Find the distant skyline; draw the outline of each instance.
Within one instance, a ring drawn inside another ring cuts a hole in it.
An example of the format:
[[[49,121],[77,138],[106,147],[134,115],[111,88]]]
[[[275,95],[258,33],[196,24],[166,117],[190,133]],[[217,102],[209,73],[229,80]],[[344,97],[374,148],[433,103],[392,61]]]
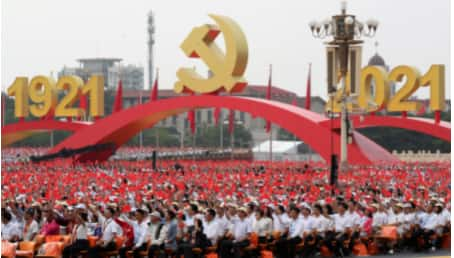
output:
[[[207,23],[214,23],[207,15],[211,13],[229,16],[239,23],[246,35],[249,47],[249,61],[245,76],[250,84],[266,85],[268,77],[268,66],[273,63],[273,85],[295,92],[300,96],[304,96],[309,62],[312,63],[312,94],[321,96],[326,99],[326,66],[323,41],[312,37],[308,24],[312,20],[322,20],[340,12],[340,1],[334,0],[300,1],[267,1],[251,0],[245,1],[233,0],[225,1],[193,0],[189,1],[161,0],[148,1],[82,0],[2,0],[2,50],[1,85],[3,90],[10,86],[15,77],[55,74],[65,66],[77,66],[76,58],[117,57],[123,59],[122,64],[140,64],[147,70],[147,13],[153,9],[156,27],[154,57],[155,66],[160,68],[160,89],[172,89],[178,68],[195,66],[200,73],[205,74],[207,69],[202,62],[186,57],[179,47],[192,28]],[[451,67],[450,60],[450,0],[404,0],[391,1],[373,0],[348,0],[348,12],[357,15],[362,22],[373,17],[380,22],[376,37],[365,39],[363,50],[363,67],[375,52],[375,40],[379,43],[377,50],[391,68],[401,65],[411,65],[417,67],[421,73],[426,73],[431,64],[446,64],[446,98],[450,98]],[[427,98],[429,94],[429,88],[418,89],[417,96]]]

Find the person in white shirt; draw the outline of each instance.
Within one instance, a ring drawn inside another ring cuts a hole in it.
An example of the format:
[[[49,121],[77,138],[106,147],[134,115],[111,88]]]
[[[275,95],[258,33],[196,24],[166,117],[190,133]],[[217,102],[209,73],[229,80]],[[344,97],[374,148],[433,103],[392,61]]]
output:
[[[120,235],[122,231],[118,224],[112,219],[115,213],[115,209],[111,207],[107,207],[104,212],[104,216],[100,216],[102,223],[102,238],[97,241],[96,246],[89,248],[88,257],[93,258],[99,257],[99,253],[108,251],[112,251],[116,249],[115,236]]]
[[[19,240],[21,235],[21,233],[17,223],[13,222],[11,213],[7,211],[2,209],[2,213],[1,217],[2,223],[2,227],[1,231],[2,239],[10,242],[14,242]]]
[[[333,215],[334,222],[335,236],[335,244],[333,248],[334,253],[339,256],[348,256],[351,251],[350,247],[345,247],[343,244],[348,238],[347,230],[350,230],[350,217],[346,213],[348,206],[346,203],[339,203],[338,206],[338,213]]]
[[[450,220],[451,216],[450,211],[448,208],[443,208],[442,212],[441,213],[442,219],[443,217],[444,232],[449,232],[450,228]],[[439,204],[443,206],[443,204],[441,203]]]
[[[301,220],[303,225],[303,234],[304,246],[303,250],[302,257],[312,257],[315,253],[316,246],[318,241],[317,236],[315,232],[316,228],[315,227],[315,222],[314,217],[315,216],[311,215],[312,211],[311,207],[307,204],[305,203],[302,207],[302,214],[300,217]],[[319,207],[318,211],[317,209],[318,220],[320,220],[321,216],[320,215],[321,207]]]
[[[161,214],[157,211],[155,211],[150,214],[151,223],[149,229],[150,234],[151,238],[151,245],[148,252],[148,257],[151,258],[155,257],[156,252],[164,247],[164,241],[166,237],[167,233],[167,230],[168,226],[163,223],[162,224]]]
[[[217,221],[219,228],[219,238],[222,238],[227,232],[229,228],[229,221],[226,216],[225,208],[223,207],[218,206],[216,209],[216,216],[215,220]]]
[[[350,201],[348,205],[348,210],[346,213],[346,214],[348,218],[348,227],[352,229],[353,231],[357,230],[360,226],[360,224],[361,220],[356,206],[357,204],[356,202]]]
[[[374,232],[378,232],[381,228],[382,226],[387,224],[388,222],[388,217],[385,209],[383,205],[381,204],[373,204],[372,207],[378,208],[378,211],[373,214],[373,219],[372,224],[373,230]]]
[[[273,223],[273,222],[271,218],[265,216],[264,210],[259,209],[261,210],[256,211],[255,214],[256,218],[256,222],[253,226],[253,232],[254,232],[258,235],[259,243],[267,243],[270,238],[272,235],[273,227],[272,229]]]
[[[141,209],[137,209],[135,212],[135,220],[128,222],[133,225],[134,231],[134,245],[132,246],[124,247],[120,248],[119,253],[121,258],[125,258],[127,257],[126,253],[132,249],[134,258],[140,258],[140,252],[147,250],[147,239],[149,238],[148,231],[148,226],[145,219],[146,218],[146,214],[145,210]]]
[[[406,203],[402,206],[404,207],[403,218],[403,226],[402,224],[404,234],[407,233],[414,228],[416,221],[416,215],[413,210],[413,207],[411,203]]]
[[[89,244],[87,235],[87,231],[88,213],[80,213],[75,215],[75,224],[72,231],[71,238],[71,244],[64,248],[62,255],[62,258],[78,257],[81,251],[88,250]]]
[[[185,225],[190,229],[188,230],[192,230],[194,226],[194,218],[195,220],[197,213],[198,215],[198,206],[195,204],[190,204],[189,207],[185,213]]]
[[[256,222],[256,206],[257,206],[254,202],[250,202],[247,206],[247,210],[248,214],[247,219],[249,220],[253,228]]]
[[[277,241],[276,246],[276,251],[277,257],[295,257],[296,253],[296,245],[302,242],[303,222],[301,218],[299,217],[300,209],[294,206],[290,208],[289,216],[290,218],[289,228],[288,232],[287,237],[283,237]]]
[[[219,252],[221,258],[240,257],[241,249],[248,246],[250,242],[249,237],[252,231],[251,221],[247,219],[247,208],[240,208],[238,214],[238,219],[233,223],[231,228],[227,234],[226,239],[220,243]]]
[[[208,209],[206,212],[204,223],[204,232],[206,236],[210,242],[211,245],[216,245],[219,238],[221,236],[222,230],[219,223],[219,220],[216,219],[216,213],[214,209]]]
[[[34,218],[34,209],[29,209],[25,212],[24,217],[24,221],[23,240],[26,241],[33,241],[39,230],[38,224]]]
[[[405,221],[404,220],[405,217],[403,211],[402,213],[403,204],[401,203],[397,203],[394,207],[394,213],[389,215],[388,218],[388,223],[389,225],[393,225],[397,227],[397,231],[400,237],[403,233],[403,225]]]
[[[438,240],[438,235],[434,238],[431,237],[437,234],[437,230],[439,233],[441,228],[442,230],[444,220],[442,216],[441,217],[442,207],[443,206],[436,204],[435,207],[431,205],[428,206],[427,211],[428,216],[427,217],[425,221],[422,225],[422,229],[420,233],[424,238],[426,244],[425,248],[430,248],[433,250],[435,250]]]
[[[273,230],[276,231],[280,232],[281,236],[287,233],[288,232],[289,222],[289,218],[286,212],[285,213],[285,208],[281,205],[280,205],[275,209],[275,213],[273,213]]]

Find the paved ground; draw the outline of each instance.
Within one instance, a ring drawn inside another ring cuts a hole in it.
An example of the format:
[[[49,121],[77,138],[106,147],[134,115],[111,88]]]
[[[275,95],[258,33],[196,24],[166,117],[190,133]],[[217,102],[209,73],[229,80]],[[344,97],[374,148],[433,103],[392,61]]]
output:
[[[451,253],[450,250],[438,250],[434,252],[427,252],[419,253],[409,252],[397,253],[393,255],[385,255],[369,256],[372,258],[390,258],[394,257],[399,258],[411,258],[415,257],[428,258],[446,258],[451,257]]]

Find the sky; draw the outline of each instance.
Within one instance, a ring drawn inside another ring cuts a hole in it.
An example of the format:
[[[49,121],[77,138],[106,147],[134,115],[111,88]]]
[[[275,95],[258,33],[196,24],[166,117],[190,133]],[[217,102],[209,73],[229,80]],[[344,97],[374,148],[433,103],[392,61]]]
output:
[[[147,12],[154,11],[156,31],[155,36],[154,61],[160,72],[159,88],[172,89],[175,82],[177,68],[194,66],[203,74],[207,69],[202,62],[185,57],[179,46],[193,27],[214,22],[207,16],[211,13],[229,16],[239,24],[246,35],[249,48],[249,61],[245,76],[250,84],[267,84],[269,63],[273,65],[273,85],[295,92],[304,97],[309,63],[312,63],[312,94],[326,98],[326,65],[323,41],[312,37],[307,23],[315,19],[320,21],[340,12],[340,0],[289,0],[285,1],[257,0],[194,0],[188,1],[166,0],[38,0],[2,0],[1,35],[1,86],[4,91],[17,77],[55,74],[65,66],[77,66],[76,59],[92,57],[117,57],[123,59],[123,64],[147,65]],[[348,0],[348,12],[354,14],[363,21],[373,17],[380,22],[376,37],[365,39],[363,51],[363,67],[377,49],[391,68],[400,65],[416,66],[423,75],[432,64],[446,64],[446,96],[450,96],[450,0]],[[428,87],[417,91],[419,97],[428,97]],[[378,48],[374,46],[377,40]]]

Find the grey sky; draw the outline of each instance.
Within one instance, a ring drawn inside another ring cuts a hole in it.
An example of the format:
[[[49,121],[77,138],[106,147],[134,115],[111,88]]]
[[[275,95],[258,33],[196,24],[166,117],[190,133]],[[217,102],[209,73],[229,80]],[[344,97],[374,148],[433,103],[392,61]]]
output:
[[[198,71],[207,71],[202,63],[186,57],[179,48],[180,44],[194,26],[213,22],[206,14],[212,13],[230,16],[238,22],[247,36],[249,47],[249,61],[246,76],[250,84],[266,84],[268,76],[268,64],[273,63],[273,84],[304,96],[308,64],[312,61],[312,94],[325,96],[325,53],[321,40],[313,39],[307,25],[313,19],[321,20],[339,12],[340,0],[293,0],[289,1],[247,0],[225,0],[221,1],[205,0],[178,1],[174,0],[141,0],[127,1],[105,0],[2,0],[2,89],[6,89],[13,81],[16,76],[31,76],[59,71],[64,65],[75,66],[77,57],[119,57],[124,59],[124,64],[130,63],[146,65],[147,54],[146,15],[150,9],[155,12],[156,22],[155,64],[160,68],[160,88],[172,88],[176,78],[175,73],[179,67],[197,65]],[[379,41],[378,51],[392,68],[402,64],[416,66],[423,74],[433,64],[446,64],[446,97],[450,97],[450,0],[348,0],[348,10],[362,20],[374,17],[381,22],[376,38],[366,40],[363,52],[363,66],[375,52],[374,41]],[[418,91],[418,96],[429,96],[426,88]]]

